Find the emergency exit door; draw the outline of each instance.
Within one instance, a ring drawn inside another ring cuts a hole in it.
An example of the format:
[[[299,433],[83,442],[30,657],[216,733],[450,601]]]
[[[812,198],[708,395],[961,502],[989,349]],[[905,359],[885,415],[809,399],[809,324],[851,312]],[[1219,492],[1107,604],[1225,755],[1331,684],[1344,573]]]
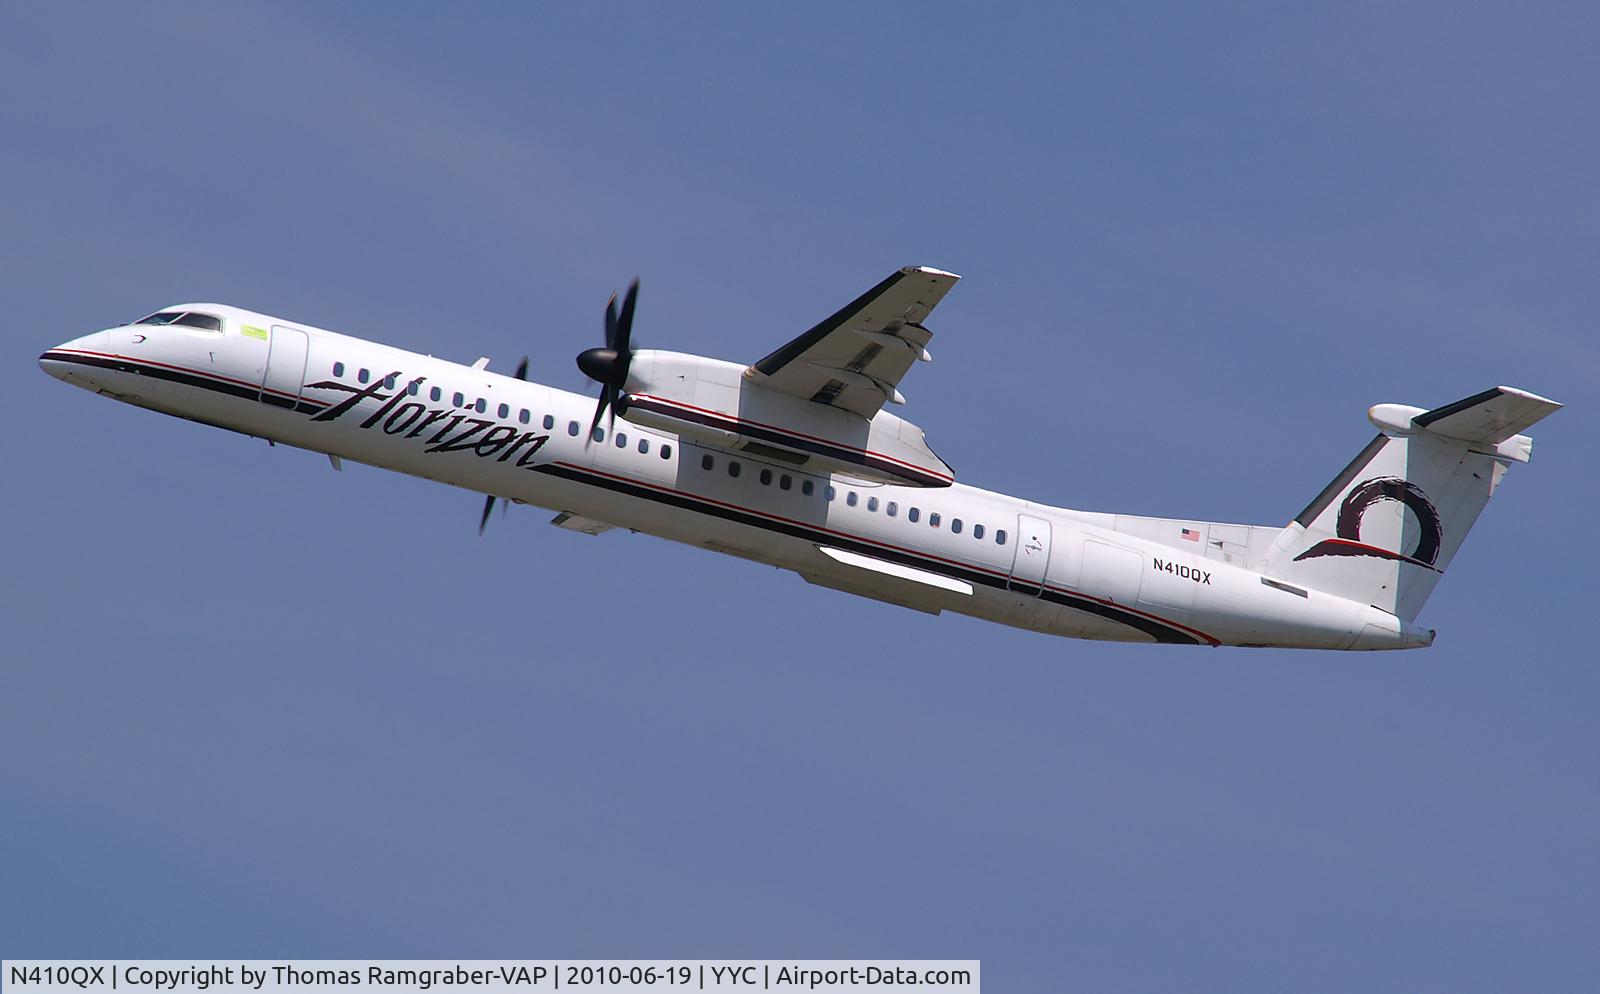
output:
[[[1041,594],[1048,566],[1051,546],[1051,527],[1048,521],[1027,515],[1019,515],[1018,520],[1014,558],[1009,585],[1010,589],[1037,596]]]

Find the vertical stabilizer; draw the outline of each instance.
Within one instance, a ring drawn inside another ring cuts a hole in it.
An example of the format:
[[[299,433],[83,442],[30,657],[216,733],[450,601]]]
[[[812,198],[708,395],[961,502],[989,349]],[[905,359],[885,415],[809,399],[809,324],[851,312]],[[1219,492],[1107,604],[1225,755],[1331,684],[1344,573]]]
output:
[[[1562,405],[1519,390],[1500,387],[1430,411],[1399,405],[1378,405],[1368,415],[1381,431],[1281,533],[1268,556],[1263,573],[1380,608],[1408,621],[1414,619],[1512,462],[1528,462],[1532,441],[1518,433]]]

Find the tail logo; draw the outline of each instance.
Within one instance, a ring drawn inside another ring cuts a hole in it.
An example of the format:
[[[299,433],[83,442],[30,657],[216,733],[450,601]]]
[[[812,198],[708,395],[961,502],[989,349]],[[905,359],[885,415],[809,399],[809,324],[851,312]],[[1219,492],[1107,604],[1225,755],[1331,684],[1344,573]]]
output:
[[[1379,558],[1408,563],[1437,571],[1435,565],[1442,542],[1442,526],[1438,511],[1422,490],[1411,482],[1395,477],[1368,479],[1352,489],[1342,501],[1336,520],[1336,538],[1324,540],[1295,557],[1295,561],[1328,556],[1355,556]],[[1372,505],[1385,500],[1398,501],[1413,512],[1420,526],[1420,533],[1414,554],[1408,555],[1361,542],[1360,532],[1363,516]]]

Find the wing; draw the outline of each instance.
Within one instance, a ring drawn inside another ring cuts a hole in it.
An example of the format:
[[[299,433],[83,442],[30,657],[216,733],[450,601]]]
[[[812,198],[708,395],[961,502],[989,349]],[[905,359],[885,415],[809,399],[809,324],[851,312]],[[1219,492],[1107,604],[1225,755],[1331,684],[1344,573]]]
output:
[[[930,359],[925,347],[933,334],[921,323],[960,277],[950,273],[923,267],[904,267],[813,328],[749,367],[746,374],[768,389],[847,410],[870,420],[886,401],[905,403],[896,386],[914,361]]]

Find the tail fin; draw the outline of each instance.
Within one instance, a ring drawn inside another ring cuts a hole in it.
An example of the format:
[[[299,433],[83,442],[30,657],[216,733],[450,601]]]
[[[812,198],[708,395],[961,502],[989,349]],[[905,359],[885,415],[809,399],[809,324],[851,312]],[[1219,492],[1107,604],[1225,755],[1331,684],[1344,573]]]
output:
[[[1413,621],[1511,463],[1530,460],[1532,440],[1519,433],[1562,405],[1514,388],[1499,387],[1433,410],[1389,404],[1374,406],[1367,414],[1381,432],[1282,532],[1268,555],[1263,573],[1380,608],[1408,621]]]

